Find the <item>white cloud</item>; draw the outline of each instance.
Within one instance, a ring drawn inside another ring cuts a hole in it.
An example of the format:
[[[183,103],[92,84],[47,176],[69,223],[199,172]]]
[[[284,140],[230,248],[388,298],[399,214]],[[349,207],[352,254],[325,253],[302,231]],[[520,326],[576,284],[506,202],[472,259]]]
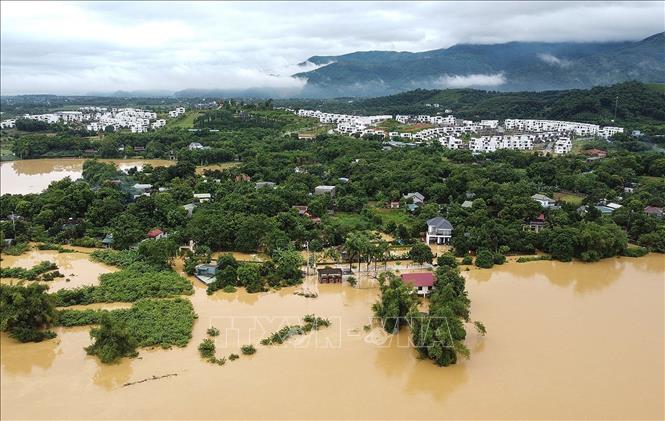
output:
[[[259,86],[298,89],[304,82],[288,76],[304,70],[296,65],[314,55],[325,56],[368,50],[422,51],[447,47],[457,43],[493,43],[513,41],[585,41],[636,40],[663,30],[663,2],[377,2],[38,2],[1,1],[0,6],[0,60],[2,93],[84,93],[95,91],[206,88],[239,89]],[[451,78],[450,83],[467,83],[472,75]]]
[[[558,58],[555,56],[551,54],[545,53],[540,53],[536,55],[539,59],[548,64],[551,65],[562,67],[567,67],[571,65],[571,62],[567,60]]]
[[[506,83],[506,79],[502,73],[495,74],[480,74],[458,75],[445,75],[439,78],[435,83],[436,86],[443,88],[457,88],[480,87],[495,87]]]

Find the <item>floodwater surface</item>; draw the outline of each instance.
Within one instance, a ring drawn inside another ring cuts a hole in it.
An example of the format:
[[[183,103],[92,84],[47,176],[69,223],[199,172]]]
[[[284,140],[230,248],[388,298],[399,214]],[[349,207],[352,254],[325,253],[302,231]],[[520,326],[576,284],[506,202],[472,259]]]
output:
[[[21,194],[38,193],[46,189],[51,182],[61,180],[69,176],[72,180],[81,178],[84,159],[72,158],[59,158],[57,159],[42,159],[9,161],[0,163],[0,194]],[[142,169],[144,165],[149,164],[153,166],[169,166],[174,165],[175,161],[155,159],[99,159],[104,162],[113,162],[121,170],[125,171],[133,167]]]
[[[36,344],[19,344],[2,334],[1,377],[1,416],[6,419],[276,419],[663,419],[665,258],[654,254],[639,259],[617,258],[591,264],[543,261],[520,264],[511,262],[490,270],[463,271],[472,303],[472,319],[484,321],[489,334],[482,338],[468,325],[466,342],[472,357],[444,369],[418,357],[408,345],[408,330],[391,337],[371,325],[371,306],[379,291],[339,285],[305,285],[319,290],[317,299],[293,295],[295,288],[258,294],[221,292],[209,296],[198,282],[191,300],[199,317],[195,324],[192,342],[185,348],[141,350],[139,358],[108,366],[85,354],[83,347],[89,344],[89,327],[60,328],[56,339]],[[298,323],[298,318],[310,312],[331,319],[331,327],[271,348],[257,342],[280,325]],[[216,339],[218,357],[226,356],[247,342],[256,344],[257,353],[219,367],[202,361],[196,349],[211,324],[223,332]],[[174,374],[175,375],[128,386],[124,384]]]
[[[49,286],[49,290],[53,292],[65,288],[70,289],[87,285],[99,285],[99,275],[117,270],[117,269],[111,266],[96,262],[91,261],[87,253],[80,252],[66,253],[58,253],[58,251],[33,249],[21,255],[15,256],[2,254],[0,264],[3,268],[16,267],[20,267],[28,269],[43,261],[49,261],[55,263],[58,267],[58,271],[65,277],[58,277],[51,281],[45,282]],[[1,278],[2,283],[16,282],[17,284],[18,280],[7,278]],[[70,246],[66,246],[66,248],[75,249],[83,249]]]

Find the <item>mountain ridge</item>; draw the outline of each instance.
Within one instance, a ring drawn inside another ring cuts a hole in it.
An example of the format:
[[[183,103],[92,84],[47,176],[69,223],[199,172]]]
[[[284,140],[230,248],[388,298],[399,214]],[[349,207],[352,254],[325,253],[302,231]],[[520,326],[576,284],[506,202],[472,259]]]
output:
[[[665,31],[636,41],[600,42],[513,42],[498,44],[459,44],[446,48],[420,52],[390,51],[361,51],[335,56],[313,56],[301,64],[311,63],[320,67],[310,71],[297,73],[292,76],[307,80],[303,96],[319,97],[342,96],[372,96],[389,94],[418,88],[429,89],[452,87],[471,87],[493,89],[504,91],[534,91],[587,88],[633,80],[645,82],[664,82],[665,75]]]

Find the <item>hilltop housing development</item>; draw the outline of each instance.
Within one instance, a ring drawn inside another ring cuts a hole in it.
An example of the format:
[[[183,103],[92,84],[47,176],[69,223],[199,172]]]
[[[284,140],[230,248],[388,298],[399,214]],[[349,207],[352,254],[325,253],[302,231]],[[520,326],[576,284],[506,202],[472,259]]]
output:
[[[448,149],[468,149],[476,153],[491,152],[502,149],[531,150],[536,143],[548,143],[548,150],[558,154],[565,154],[572,151],[572,137],[597,137],[608,140],[616,133],[623,133],[624,128],[576,122],[552,120],[526,119],[485,120],[475,121],[459,119],[451,115],[442,116],[416,115],[385,115],[363,116],[329,113],[316,110],[301,110],[285,109],[301,117],[317,118],[322,124],[334,124],[333,132],[359,137],[378,136],[391,140],[392,145],[396,146],[436,141]],[[401,125],[426,126],[416,130],[401,130],[388,131],[378,125],[388,120],[394,120]]]
[[[151,129],[155,130],[166,126],[166,119],[158,118],[157,112],[135,108],[113,108],[90,106],[84,106],[75,111],[59,111],[43,114],[24,114],[21,118],[27,120],[32,120],[52,124],[62,123],[68,125],[85,127],[86,131],[97,132],[106,130],[110,127],[114,131],[122,129],[128,129],[133,133],[143,133]],[[184,107],[178,107],[168,112],[169,118],[177,118],[185,114],[186,110]],[[1,129],[16,127],[17,119],[8,119],[0,122]]]

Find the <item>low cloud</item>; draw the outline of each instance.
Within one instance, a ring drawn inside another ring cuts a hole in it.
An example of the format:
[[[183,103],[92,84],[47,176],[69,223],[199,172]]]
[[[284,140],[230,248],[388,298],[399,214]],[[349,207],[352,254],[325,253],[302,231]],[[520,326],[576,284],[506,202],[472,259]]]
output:
[[[506,79],[503,73],[498,73],[494,74],[480,74],[458,75],[445,75],[439,78],[435,83],[438,87],[445,88],[456,88],[479,87],[494,87],[506,83]]]
[[[571,62],[567,60],[563,59],[561,59],[551,54],[547,53],[540,53],[536,55],[540,60],[550,65],[552,65],[562,67],[567,67],[571,65]]]

